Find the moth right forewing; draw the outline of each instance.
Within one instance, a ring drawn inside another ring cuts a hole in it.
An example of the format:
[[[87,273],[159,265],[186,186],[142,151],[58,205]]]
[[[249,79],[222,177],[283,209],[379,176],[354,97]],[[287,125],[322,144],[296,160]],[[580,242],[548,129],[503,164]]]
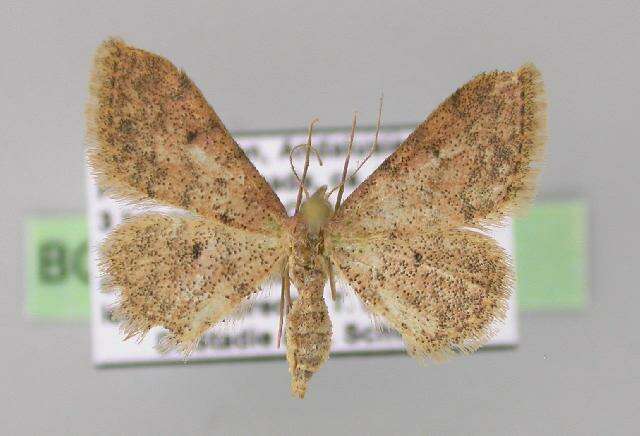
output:
[[[164,349],[176,348],[187,355],[206,330],[231,314],[266,281],[276,273],[284,253],[280,239],[236,229],[199,218],[170,216],[161,214],[148,214],[131,218],[114,230],[106,239],[101,252],[101,270],[105,275],[107,288],[118,292],[118,306],[114,312],[123,321],[122,328],[127,336],[143,335],[156,325],[164,327],[170,331],[164,341]]]
[[[504,318],[511,287],[511,278],[508,258],[502,249],[490,238],[474,231],[458,230],[436,231],[428,233],[400,233],[358,238],[333,238],[328,241],[328,250],[340,276],[349,283],[369,311],[382,318],[402,335],[409,353],[416,357],[442,360],[455,353],[473,351],[488,340],[494,332],[495,321]]]
[[[499,223],[504,216],[511,214],[526,206],[533,196],[536,171],[535,164],[541,160],[545,139],[546,104],[540,74],[532,65],[526,65],[515,72],[495,72],[480,74],[449,97],[350,195],[337,212],[330,225],[335,233],[370,234],[382,231],[390,232],[400,229],[418,229],[426,231],[434,227],[477,227]]]

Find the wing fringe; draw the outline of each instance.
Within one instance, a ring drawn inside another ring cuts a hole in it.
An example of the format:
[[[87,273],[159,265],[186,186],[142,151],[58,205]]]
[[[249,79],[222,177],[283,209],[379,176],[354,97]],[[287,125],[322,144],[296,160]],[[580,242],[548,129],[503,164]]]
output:
[[[517,70],[516,75],[518,82],[522,85],[523,107],[523,116],[521,124],[521,131],[523,138],[523,148],[527,165],[530,166],[522,181],[522,186],[511,203],[506,209],[506,215],[517,216],[522,216],[527,213],[536,195],[536,181],[541,169],[539,165],[544,161],[545,145],[548,139],[547,122],[547,108],[548,104],[541,74],[537,68],[531,63],[527,63]]]
[[[101,99],[110,76],[113,72],[113,68],[109,67],[108,61],[117,55],[118,51],[126,46],[123,39],[112,37],[102,43],[96,50],[93,60],[89,84],[89,93],[85,109],[86,129],[85,141],[87,145],[86,155],[90,174],[106,195],[124,204],[133,205],[143,205],[151,207],[159,204],[151,200],[139,191],[119,181],[99,168],[107,168],[107,164],[103,161],[102,150],[110,145],[105,139],[100,137],[98,125],[99,110],[103,103]]]

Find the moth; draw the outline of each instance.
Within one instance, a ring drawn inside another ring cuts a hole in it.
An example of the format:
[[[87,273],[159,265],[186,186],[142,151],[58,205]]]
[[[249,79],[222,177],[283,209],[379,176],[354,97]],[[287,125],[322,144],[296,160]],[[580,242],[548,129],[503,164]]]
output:
[[[99,186],[112,197],[134,203],[167,205],[184,210],[183,214],[144,213],[125,221],[108,236],[101,248],[101,268],[105,277],[104,289],[118,292],[117,315],[126,338],[143,335],[156,325],[169,330],[160,347],[188,354],[206,331],[235,312],[270,279],[281,280],[281,319],[286,315],[285,342],[293,395],[303,398],[310,378],[329,358],[332,328],[322,290],[328,281],[334,293],[336,280],[343,280],[357,294],[365,307],[401,334],[409,354],[421,360],[442,361],[455,354],[473,352],[493,335],[494,321],[503,319],[512,281],[508,257],[493,239],[479,232],[522,210],[531,200],[545,141],[545,101],[541,76],[530,63],[513,72],[491,72],[478,75],[447,98],[343,203],[342,196],[350,162],[347,155],[341,183],[331,191],[324,186],[311,195],[305,187],[314,123],[310,126],[302,177],[293,169],[300,183],[295,214],[289,216],[276,194],[242,151],[189,76],[162,57],[127,45],[120,39],[109,39],[96,50],[87,108],[88,162]],[[298,298],[291,299],[291,284],[298,290]],[[337,201],[332,205],[329,197],[337,190]]]

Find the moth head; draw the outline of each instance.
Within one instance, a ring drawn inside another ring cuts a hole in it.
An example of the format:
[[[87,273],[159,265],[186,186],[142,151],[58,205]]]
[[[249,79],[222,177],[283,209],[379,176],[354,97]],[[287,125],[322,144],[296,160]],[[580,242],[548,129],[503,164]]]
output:
[[[316,234],[322,229],[333,213],[333,209],[326,196],[327,186],[322,186],[302,204],[300,211],[302,218],[305,222],[310,232]]]

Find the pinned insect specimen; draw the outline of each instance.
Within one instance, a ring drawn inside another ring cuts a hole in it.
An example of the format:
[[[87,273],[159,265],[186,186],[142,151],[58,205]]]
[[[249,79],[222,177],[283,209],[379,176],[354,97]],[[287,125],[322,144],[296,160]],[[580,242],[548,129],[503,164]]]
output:
[[[107,280],[105,288],[119,292],[118,316],[127,337],[146,334],[153,326],[162,326],[169,331],[161,347],[189,354],[203,333],[235,311],[271,278],[282,280],[281,318],[286,316],[285,341],[293,394],[302,398],[312,375],[329,357],[332,329],[322,290],[328,281],[334,294],[336,279],[348,283],[367,309],[401,334],[409,354],[419,359],[443,360],[454,354],[473,352],[493,335],[494,321],[503,318],[512,281],[506,255],[494,241],[479,231],[522,209],[533,196],[536,168],[544,148],[545,106],[540,75],[533,65],[525,65],[515,72],[491,72],[478,75],[445,100],[343,203],[342,198],[349,167],[348,155],[340,184],[329,191],[325,186],[310,195],[305,184],[312,148],[312,122],[309,131],[303,174],[294,171],[300,184],[294,216],[289,216],[273,190],[244,154],[192,81],[164,58],[110,38],[96,52],[87,111],[90,166],[99,186],[113,197],[135,203],[164,204],[185,210],[185,215],[146,213],[126,221],[111,233],[102,246],[102,268]],[[291,284],[297,288],[298,296],[293,302],[290,294]],[[337,200],[333,207],[328,200],[335,191]]]

